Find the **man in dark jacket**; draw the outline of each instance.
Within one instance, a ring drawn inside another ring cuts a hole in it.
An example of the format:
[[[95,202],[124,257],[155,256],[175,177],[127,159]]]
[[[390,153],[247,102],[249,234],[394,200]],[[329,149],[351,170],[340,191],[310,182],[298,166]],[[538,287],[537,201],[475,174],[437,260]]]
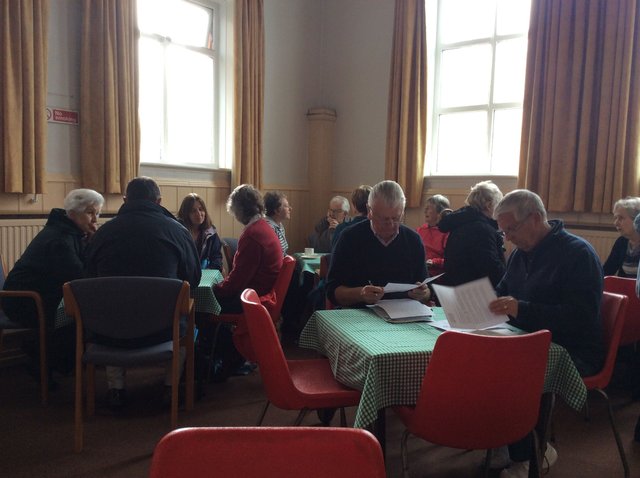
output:
[[[144,276],[174,278],[188,281],[193,291],[198,285],[201,277],[199,258],[193,239],[187,229],[179,223],[171,213],[160,205],[161,197],[159,188],[155,181],[148,177],[136,177],[128,184],[123,204],[116,217],[105,224],[97,231],[87,251],[87,276],[92,277],[115,276]],[[109,401],[112,408],[119,409],[124,405],[124,369],[117,367],[107,367],[107,376],[109,387]],[[165,379],[165,385],[170,384],[170,373]],[[167,330],[167,340],[172,336]]]

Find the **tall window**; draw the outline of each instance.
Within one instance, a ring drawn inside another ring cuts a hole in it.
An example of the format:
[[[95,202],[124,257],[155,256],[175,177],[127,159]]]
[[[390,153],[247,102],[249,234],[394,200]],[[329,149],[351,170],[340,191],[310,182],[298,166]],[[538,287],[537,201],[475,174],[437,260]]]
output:
[[[436,46],[430,71],[434,72],[431,103],[433,107],[430,150],[427,154],[426,172],[433,175],[516,175],[518,169],[523,95],[530,7],[530,0],[427,0],[428,19],[436,19],[437,25],[431,25],[430,31],[435,32],[435,38],[428,38],[428,44]]]
[[[139,51],[139,80],[141,140],[141,162],[152,163],[217,167],[218,163],[219,121],[220,93],[219,89],[218,32],[219,19],[217,3],[207,0],[196,1],[182,0],[138,0],[138,21],[140,30]]]

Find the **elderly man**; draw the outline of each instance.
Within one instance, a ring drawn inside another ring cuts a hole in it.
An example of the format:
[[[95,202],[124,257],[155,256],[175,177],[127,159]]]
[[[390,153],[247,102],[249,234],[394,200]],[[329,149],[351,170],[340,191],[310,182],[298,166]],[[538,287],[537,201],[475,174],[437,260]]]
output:
[[[319,221],[315,226],[315,232],[309,238],[309,245],[314,248],[315,252],[319,252],[326,253],[331,252],[332,240],[334,234],[337,226],[348,219],[350,208],[349,202],[344,196],[334,196],[330,201],[328,210],[326,216]]]
[[[550,330],[554,341],[567,349],[581,375],[586,376],[594,374],[601,369],[605,352],[602,339],[602,329],[599,311],[603,288],[602,270],[599,259],[591,245],[581,238],[567,232],[561,220],[547,220],[547,215],[542,201],[538,195],[528,190],[515,190],[506,195],[497,206],[494,212],[499,228],[516,247],[508,260],[506,273],[497,286],[498,299],[489,304],[491,311],[497,314],[508,314],[512,324],[527,331]],[[528,476],[529,445],[526,440],[509,447],[509,454],[514,463],[499,476],[504,477]],[[551,465],[557,454],[548,446],[547,456]]]
[[[394,181],[382,181],[374,186],[368,198],[368,220],[362,221],[344,230],[334,250],[327,280],[327,295],[332,302],[341,306],[360,307],[378,302],[384,295],[383,287],[387,282],[404,283],[418,283],[428,277],[425,261],[424,249],[420,237],[415,231],[401,223],[406,201],[402,188]],[[424,284],[404,294],[410,298],[422,301],[427,300],[430,295],[429,289]]]
[[[115,276],[145,276],[175,278],[188,281],[193,290],[198,286],[201,276],[199,256],[192,238],[188,230],[178,222],[170,212],[160,205],[161,199],[160,189],[153,179],[148,177],[137,177],[129,182],[123,204],[119,210],[117,216],[102,226],[95,234],[87,252],[87,276],[92,277]],[[107,377],[109,389],[109,406],[117,410],[125,405],[124,378],[124,369],[117,367],[107,367]],[[165,386],[171,385],[170,369],[165,378]],[[166,338],[170,339],[172,331],[167,331]],[[165,398],[170,391],[165,388]]]

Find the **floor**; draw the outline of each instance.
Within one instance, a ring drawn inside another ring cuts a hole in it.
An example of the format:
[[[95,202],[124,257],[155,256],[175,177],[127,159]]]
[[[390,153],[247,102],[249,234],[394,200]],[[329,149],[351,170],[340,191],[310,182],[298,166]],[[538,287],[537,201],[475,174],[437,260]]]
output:
[[[58,377],[59,389],[51,394],[50,404],[46,407],[40,406],[37,383],[25,371],[23,363],[0,367],[0,476],[17,478],[28,477],[147,477],[151,454],[156,443],[169,429],[169,412],[161,406],[162,368],[131,371],[128,376],[129,405],[122,415],[113,415],[104,405],[106,390],[103,372],[97,372],[98,399],[96,416],[85,422],[85,450],[79,455],[73,453],[73,377]],[[561,402],[556,407],[553,426],[559,458],[555,466],[548,472],[548,477],[597,477],[624,476],[602,400],[596,395],[590,398],[591,420],[586,422],[582,415],[570,409]],[[226,382],[207,386],[206,395],[197,402],[193,412],[180,412],[179,426],[246,426],[254,424],[265,398],[258,371],[248,376],[233,377]],[[417,439],[410,439],[410,477],[453,478],[479,476],[479,467],[484,455],[480,450],[471,452],[438,447]],[[633,430],[640,411],[640,402],[633,402],[626,391],[614,389],[611,393],[620,430],[631,468],[631,476],[640,476],[640,444],[633,442]],[[402,477],[399,446],[402,426],[391,412],[387,412],[387,473],[390,478]],[[264,425],[290,425],[297,414],[270,408]],[[297,358],[312,355],[308,351],[292,348],[286,353]],[[314,412],[306,417],[304,425],[319,425]],[[348,410],[348,418],[352,424],[354,410]]]

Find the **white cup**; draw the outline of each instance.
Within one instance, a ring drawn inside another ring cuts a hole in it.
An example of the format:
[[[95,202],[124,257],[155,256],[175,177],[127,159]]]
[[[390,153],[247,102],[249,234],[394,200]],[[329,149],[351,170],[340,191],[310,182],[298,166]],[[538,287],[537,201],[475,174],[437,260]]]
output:
[[[314,248],[305,248],[304,252],[306,256],[307,255],[313,255],[314,253]]]

